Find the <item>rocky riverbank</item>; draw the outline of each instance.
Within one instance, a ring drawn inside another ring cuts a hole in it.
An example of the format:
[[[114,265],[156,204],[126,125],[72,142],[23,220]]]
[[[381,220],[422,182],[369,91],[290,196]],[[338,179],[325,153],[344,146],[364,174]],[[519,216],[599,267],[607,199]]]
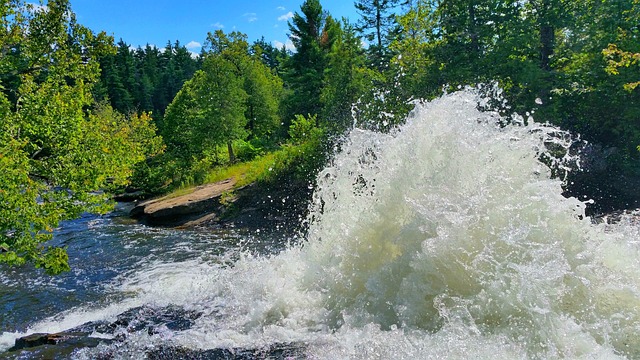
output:
[[[308,210],[308,202],[313,192],[309,185],[295,182],[280,182],[275,185],[258,184],[254,183],[238,188],[234,179],[227,179],[220,182],[199,186],[183,194],[178,195],[172,194],[162,197],[135,202],[129,216],[149,226],[188,228],[199,227],[240,227],[252,229],[275,230],[289,232],[300,230],[301,224]]]

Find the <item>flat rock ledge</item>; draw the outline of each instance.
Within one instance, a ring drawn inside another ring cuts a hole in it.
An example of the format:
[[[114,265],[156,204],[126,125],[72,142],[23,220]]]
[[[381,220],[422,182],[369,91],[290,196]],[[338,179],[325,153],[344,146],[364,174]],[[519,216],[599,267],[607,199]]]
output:
[[[161,198],[151,199],[137,203],[130,212],[130,216],[146,224],[154,226],[172,227],[196,225],[200,222],[214,219],[224,212],[225,208],[220,199],[225,195],[230,194],[235,190],[236,180],[232,178],[218,182],[204,185],[197,187],[190,193],[178,196],[166,196]]]

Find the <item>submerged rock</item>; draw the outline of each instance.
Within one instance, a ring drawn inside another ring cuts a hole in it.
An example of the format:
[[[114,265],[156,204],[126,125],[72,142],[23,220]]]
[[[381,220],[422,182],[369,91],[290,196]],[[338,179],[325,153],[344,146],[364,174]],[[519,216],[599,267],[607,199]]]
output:
[[[18,353],[17,358],[60,358],[69,355],[77,349],[95,347],[101,344],[109,344],[115,341],[124,341],[128,334],[144,331],[151,335],[166,331],[180,331],[190,329],[202,313],[185,309],[181,307],[171,305],[163,308],[154,308],[146,306],[133,308],[117,316],[116,320],[112,322],[104,321],[88,322],[76,327],[57,333],[35,333],[16,339],[13,347],[8,350],[9,353]]]
[[[132,349],[128,348],[127,337],[132,334],[146,333],[151,336],[168,331],[181,331],[189,329],[202,314],[196,311],[188,310],[178,306],[171,305],[163,308],[154,308],[147,306],[133,308],[117,316],[116,320],[112,322],[104,321],[88,322],[79,326],[57,333],[41,333],[31,334],[15,340],[15,347],[0,355],[1,359],[65,359],[75,357],[79,352],[96,359],[117,359],[123,351],[130,356]],[[139,357],[152,360],[177,359],[219,359],[238,360],[261,359],[305,359],[304,344],[283,344],[277,343],[267,347],[251,349],[234,348],[228,349],[192,349],[168,344],[159,346],[150,342],[146,347],[136,347]]]
[[[43,345],[55,345],[61,342],[86,335],[82,333],[64,332],[59,333],[55,333],[51,334],[47,333],[37,333],[29,335],[16,339],[14,347],[10,348],[9,351],[14,351],[22,349],[35,347]]]
[[[163,346],[150,350],[146,354],[148,360],[169,360],[178,359],[201,360],[210,360],[214,359],[225,360],[246,360],[265,359],[282,360],[305,359],[304,347],[298,344],[274,344],[266,348],[250,349],[219,349],[201,350],[170,346]]]

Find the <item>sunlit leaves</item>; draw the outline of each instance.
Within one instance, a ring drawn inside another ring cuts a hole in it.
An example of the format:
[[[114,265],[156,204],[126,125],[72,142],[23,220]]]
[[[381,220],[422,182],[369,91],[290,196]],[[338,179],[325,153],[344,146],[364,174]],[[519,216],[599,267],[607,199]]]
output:
[[[620,75],[619,68],[627,68],[636,65],[640,65],[640,53],[634,53],[620,50],[615,44],[610,44],[607,48],[603,50],[603,54],[607,60],[607,65],[606,70],[609,74],[616,75]],[[625,83],[624,86],[625,90],[630,91],[634,90],[636,87],[640,86],[640,81]]]
[[[45,8],[34,11],[19,1],[1,2],[4,37],[0,37],[0,68],[4,69],[0,77],[2,88],[0,95],[0,239],[0,263],[19,265],[29,262],[51,274],[69,270],[68,258],[63,248],[44,246],[61,220],[76,218],[84,211],[105,212],[108,208],[106,191],[126,184],[133,165],[145,158],[146,154],[158,151],[160,146],[147,116],[127,118],[99,105],[93,112],[89,111],[94,105],[91,88],[98,78],[99,70],[95,57],[110,46],[110,39],[102,34],[96,36],[89,30],[77,24],[67,0],[51,0]]]

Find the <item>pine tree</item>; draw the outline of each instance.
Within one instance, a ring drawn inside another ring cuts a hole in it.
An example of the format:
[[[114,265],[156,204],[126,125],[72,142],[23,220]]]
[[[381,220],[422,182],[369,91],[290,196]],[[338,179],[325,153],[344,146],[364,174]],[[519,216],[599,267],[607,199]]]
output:
[[[287,120],[292,119],[295,114],[307,115],[319,114],[322,108],[320,99],[323,83],[324,73],[328,59],[327,54],[335,40],[336,33],[335,29],[340,26],[331,16],[324,12],[318,0],[306,0],[301,7],[301,13],[296,12],[288,26],[291,32],[289,36],[297,51],[289,59],[287,66],[289,72],[284,76],[291,91],[287,103],[288,109]]]
[[[356,26],[356,30],[364,35],[365,39],[369,41],[369,53],[375,68],[382,69],[388,60],[388,46],[391,40],[391,36],[393,29],[397,26],[395,17],[394,10],[404,3],[402,0],[357,0],[354,5],[361,17]]]
[[[343,18],[339,36],[334,43],[328,56],[328,64],[325,74],[324,86],[322,90],[321,99],[323,105],[321,118],[323,127],[329,130],[330,134],[341,134],[353,124],[351,109],[371,83],[370,78],[371,73],[365,67],[365,56],[360,37],[356,35],[354,28]]]

